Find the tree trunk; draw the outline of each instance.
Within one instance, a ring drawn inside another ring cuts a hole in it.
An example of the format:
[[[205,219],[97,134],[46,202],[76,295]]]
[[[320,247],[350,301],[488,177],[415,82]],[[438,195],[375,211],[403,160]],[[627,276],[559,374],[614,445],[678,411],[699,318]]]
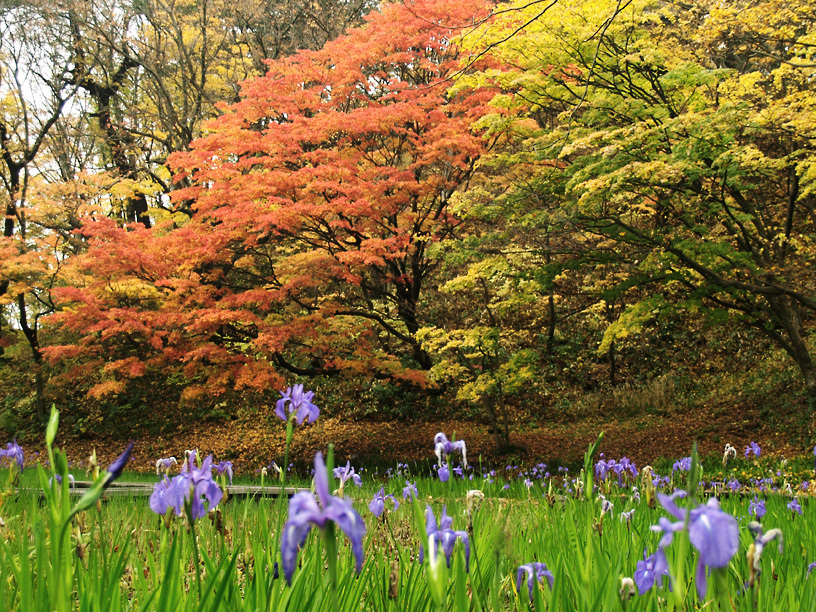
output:
[[[816,368],[809,348],[806,342],[799,312],[798,304],[785,295],[768,297],[767,301],[781,329],[770,335],[783,348],[799,367],[807,395],[812,399],[816,399]]]
[[[556,316],[554,296],[554,290],[550,289],[548,297],[548,301],[549,321],[548,326],[547,349],[549,355],[553,355],[554,345],[554,340],[556,328]]]
[[[21,175],[24,165],[13,160],[9,151],[9,136],[4,122],[0,121],[0,150],[2,150],[2,157],[7,169],[8,175],[8,191],[7,195],[8,199],[5,208],[4,228],[3,235],[7,238],[11,238],[14,234],[15,222],[18,213],[17,204],[21,181]],[[0,281],[0,296],[5,294],[8,290],[9,282],[6,278]]]
[[[551,287],[548,292],[548,313],[549,317],[547,343],[547,352],[549,355],[553,355],[554,345],[554,340],[556,328],[556,313],[554,295],[554,287]],[[550,265],[551,260],[551,256],[550,252],[547,252],[545,262]]]
[[[804,379],[806,391],[808,395],[812,400],[816,401],[816,372],[812,365],[803,367],[800,364],[800,370]]]
[[[500,410],[504,427],[503,430],[502,443],[504,448],[509,447],[509,420],[504,400],[503,388],[500,382],[498,384],[498,397]]]
[[[608,353],[610,368],[610,382],[612,387],[617,386],[616,357],[615,345],[614,340],[610,342]]]
[[[796,354],[792,356],[800,370],[808,397],[816,401],[816,370],[812,358],[805,345],[803,339],[799,335],[797,344],[801,343],[801,347],[797,347]]]
[[[31,351],[34,364],[35,387],[37,416],[41,423],[46,421],[46,412],[44,395],[43,360],[43,356],[39,346],[38,329],[36,318],[32,327],[28,322],[24,293],[18,296],[18,307],[20,312],[19,319],[20,327],[28,341]]]
[[[415,340],[416,334],[420,327],[416,314],[416,306],[417,300],[413,294],[406,289],[397,288],[398,306],[398,316],[406,326],[407,330],[414,341],[412,345],[412,355],[415,360],[423,370],[430,370],[433,364],[433,362],[428,352],[423,349],[420,343]]]
[[[503,448],[502,441],[502,433],[498,421],[495,407],[491,401],[489,396],[486,394],[482,396],[482,400],[490,421],[493,431],[495,444],[497,449]]]
[[[114,105],[124,84],[126,76],[131,70],[139,67],[139,63],[130,56],[126,54],[115,71],[110,76],[107,82],[95,79],[86,63],[85,53],[82,44],[84,38],[80,31],[80,25],[72,14],[72,27],[76,52],[76,61],[71,81],[87,92],[94,102],[96,107],[95,116],[105,144],[109,152],[113,166],[121,177],[138,181],[140,173],[135,156],[136,141],[132,134],[114,122]],[[151,227],[146,196],[142,193],[136,193],[128,198],[123,213],[126,222],[140,222],[147,228]]]

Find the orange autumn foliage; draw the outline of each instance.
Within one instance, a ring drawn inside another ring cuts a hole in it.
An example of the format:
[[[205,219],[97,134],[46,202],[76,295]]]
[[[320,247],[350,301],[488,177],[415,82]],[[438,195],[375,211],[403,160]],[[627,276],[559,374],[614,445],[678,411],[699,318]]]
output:
[[[64,309],[53,318],[75,341],[49,349],[52,356],[69,354],[107,365],[108,376],[120,380],[153,372],[181,371],[193,384],[188,393],[218,394],[228,389],[281,387],[284,373],[368,375],[423,385],[431,360],[414,335],[424,321],[425,295],[441,259],[436,244],[455,236],[462,221],[450,209],[451,196],[474,176],[477,160],[503,136],[472,129],[473,122],[497,109],[487,106],[494,93],[489,87],[451,93],[451,86],[462,70],[478,68],[456,44],[457,37],[490,14],[488,4],[464,0],[386,4],[361,27],[313,52],[307,51],[269,64],[268,75],[244,82],[241,101],[222,108],[224,115],[208,124],[209,134],[169,160],[186,186],[172,193],[175,202],[193,203],[190,220],[123,228],[106,219],[87,224],[82,231],[90,246],[87,253],[70,263],[84,273],[84,283],[61,291]],[[106,380],[94,389],[95,395],[121,390]]]

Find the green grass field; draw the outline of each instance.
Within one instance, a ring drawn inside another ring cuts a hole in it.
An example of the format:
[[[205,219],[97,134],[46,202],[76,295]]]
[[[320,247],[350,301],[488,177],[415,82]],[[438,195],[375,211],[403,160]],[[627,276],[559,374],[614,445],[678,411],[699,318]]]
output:
[[[359,488],[346,481],[341,501],[321,499],[314,510],[331,518],[329,509],[353,507],[365,523],[360,574],[342,518],[325,521],[325,529],[312,528],[298,550],[290,584],[284,579],[280,536],[303,509],[286,499],[225,499],[192,522],[189,498],[179,516],[170,508],[164,516],[152,511],[147,497],[99,498],[107,472],[86,497],[71,496],[68,481],[48,483],[52,472],[42,466],[28,467],[20,474],[12,463],[0,513],[4,521],[0,543],[0,609],[29,611],[188,610],[392,610],[396,611],[549,610],[813,610],[816,605],[816,578],[808,579],[810,562],[816,560],[816,533],[812,528],[816,507],[801,483],[814,473],[807,463],[735,457],[726,468],[689,462],[690,471],[667,469],[655,476],[623,471],[620,483],[612,469],[593,483],[597,453],[588,451],[587,470],[574,476],[564,472],[549,474],[544,466],[472,467],[444,482],[427,474],[412,474],[406,465],[378,475],[366,473]],[[706,595],[700,600],[698,560],[715,558],[725,524],[734,525],[735,549],[706,578]],[[675,523],[672,542],[662,547],[667,563],[665,579],[656,581],[643,559],[658,550],[663,534],[652,529],[663,517]],[[675,500],[680,507],[695,508],[685,526],[654,501],[652,483],[662,492],[684,487],[697,495]],[[758,501],[765,501],[764,532],[779,528],[784,535],[784,550],[778,551],[779,538],[766,542],[748,528]],[[536,562],[545,564],[553,583],[542,574],[528,586],[526,573],[517,583],[519,567]],[[380,518],[370,512],[369,503],[381,487],[400,504],[388,499]],[[314,487],[311,475],[292,475],[286,485]],[[60,451],[52,453],[56,473],[67,474],[68,465]],[[430,531],[439,529],[439,548],[428,536],[427,509],[434,513]],[[406,481],[415,482],[418,496],[411,501],[402,497]],[[720,510],[699,510],[714,493],[719,495]],[[802,508],[801,516],[788,507],[794,493]],[[329,492],[340,495],[338,480],[328,479]],[[450,524],[436,525],[445,507]],[[760,558],[755,555],[759,543],[765,547]]]

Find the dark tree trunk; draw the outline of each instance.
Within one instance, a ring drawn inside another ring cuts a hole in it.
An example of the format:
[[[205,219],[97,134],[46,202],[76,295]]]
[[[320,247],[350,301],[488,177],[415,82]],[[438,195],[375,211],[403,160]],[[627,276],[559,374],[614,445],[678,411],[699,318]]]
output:
[[[8,201],[5,207],[4,232],[4,237],[11,238],[14,233],[15,221],[18,215],[17,200],[19,194],[21,182],[21,175],[25,164],[14,160],[11,153],[9,139],[9,135],[5,124],[0,120],[0,151],[8,173],[7,181]],[[3,279],[0,283],[0,295],[4,295],[8,291],[9,283],[8,279]]]
[[[494,441],[497,449],[503,449],[503,438],[501,429],[499,424],[495,407],[490,398],[487,394],[482,396],[482,401],[489,418],[494,437]]]
[[[550,289],[548,297],[548,305],[549,321],[548,325],[547,348],[548,354],[552,355],[554,348],[554,342],[556,327],[556,315],[554,295],[554,290]]]
[[[617,385],[617,372],[616,357],[615,342],[611,340],[609,348],[608,353],[610,368],[610,383],[613,388]]]
[[[38,329],[36,317],[33,325],[29,325],[24,294],[18,295],[18,307],[20,312],[19,319],[20,326],[29,344],[31,351],[34,364],[35,387],[37,416],[40,422],[45,422],[46,416],[46,412],[44,395],[43,356],[39,344]]]
[[[768,296],[767,301],[781,329],[768,331],[769,335],[775,340],[796,363],[802,376],[806,392],[810,398],[816,400],[816,368],[808,345],[806,341],[798,303],[787,296]]]
[[[103,136],[103,140],[110,154],[113,166],[121,177],[137,181],[139,177],[139,169],[132,149],[135,145],[135,140],[132,135],[114,122],[114,103],[122,87],[125,78],[129,71],[139,66],[138,62],[126,55],[108,81],[103,83],[92,77],[86,64],[85,55],[82,50],[82,38],[78,23],[72,23],[77,54],[77,59],[73,74],[72,82],[86,91],[93,100],[96,106],[95,116]],[[130,222],[140,222],[150,229],[151,225],[146,197],[142,192],[128,198],[124,213],[125,221]]]
[[[547,354],[553,355],[556,327],[556,312],[554,294],[555,296],[554,286],[551,286],[548,292],[548,311],[549,319],[548,324],[547,347]],[[546,254],[545,261],[548,266],[551,262],[551,254],[548,250]]]
[[[509,419],[504,400],[503,389],[501,383],[498,383],[498,399],[499,407],[502,417],[503,425],[502,446],[499,448],[507,448],[509,445]]]
[[[397,288],[398,306],[398,314],[400,319],[405,325],[411,337],[415,339],[416,334],[420,327],[416,314],[416,305],[419,297],[407,288],[401,290]],[[414,359],[423,370],[430,370],[433,364],[433,362],[428,352],[424,350],[419,342],[414,341],[412,345],[412,355]]]

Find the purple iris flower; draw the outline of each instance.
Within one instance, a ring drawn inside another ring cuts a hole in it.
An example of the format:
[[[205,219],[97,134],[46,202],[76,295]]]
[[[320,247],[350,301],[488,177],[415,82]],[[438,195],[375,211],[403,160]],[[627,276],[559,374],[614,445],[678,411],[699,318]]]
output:
[[[49,486],[55,478],[57,484],[62,484],[62,477],[58,474],[54,474],[54,476],[49,479]],[[73,475],[69,473],[67,476],[69,483],[69,487],[75,487],[75,479]]]
[[[442,458],[444,454],[446,459],[455,451],[460,451],[462,456],[462,461],[465,468],[468,468],[466,446],[464,440],[459,440],[454,442],[450,442],[444,433],[440,432],[434,436],[435,452],[438,459],[439,465],[442,465]]]
[[[617,478],[619,486],[623,487],[623,480],[624,476],[630,476],[633,478],[638,475],[638,471],[634,463],[628,457],[624,457],[619,460],[611,459],[607,460],[601,459],[594,466],[597,481],[606,481],[609,472],[614,473]]]
[[[809,577],[809,576],[814,569],[816,569],[816,561],[814,561],[807,566],[807,577]]]
[[[761,454],[761,449],[759,445],[753,440],[745,449],[745,457],[748,458],[752,453],[755,458],[759,458]]]
[[[9,462],[15,461],[22,472],[24,464],[24,453],[22,447],[18,445],[15,438],[11,443],[7,443],[7,449],[0,449],[0,457],[5,457],[9,459]]]
[[[521,565],[517,571],[517,591],[520,591],[524,575],[526,574],[529,597],[532,602],[534,582],[541,583],[545,577],[551,590],[554,582],[553,574],[547,568],[546,563],[537,562]]]
[[[453,519],[447,515],[446,506],[443,506],[438,527],[435,516],[429,504],[426,508],[426,535],[429,546],[441,547],[445,555],[447,566],[450,567],[450,559],[457,539],[461,539],[465,549],[466,572],[469,572],[470,541],[466,531],[455,531],[451,529]],[[420,547],[420,564],[424,559],[424,549],[422,545]]]
[[[749,551],[748,557],[750,574],[748,584],[752,587],[762,572],[761,562],[761,558],[765,548],[771,541],[777,540],[779,554],[783,553],[783,533],[779,528],[772,529],[765,533],[761,524],[753,521],[748,524],[748,529],[756,535],[753,546]]]
[[[175,456],[170,457],[157,459],[156,464],[156,474],[159,475],[161,471],[168,472],[173,465],[177,465],[178,462]]]
[[[179,483],[178,476],[171,480],[166,474],[159,482],[154,485],[154,490],[149,500],[149,507],[158,514],[163,515],[172,507],[177,515],[181,515],[187,491],[182,491]]]
[[[447,465],[437,466],[437,472],[440,482],[447,482],[450,476],[450,474]]]
[[[412,501],[418,497],[418,492],[415,481],[413,484],[406,480],[406,486],[403,490],[403,496],[404,500]]]
[[[673,471],[686,471],[686,472],[690,471],[692,463],[691,457],[685,457],[673,463]]]
[[[222,475],[226,474],[228,476],[230,485],[232,485],[233,475],[233,465],[231,461],[220,461],[214,468],[218,475]]]
[[[392,501],[394,506],[393,511],[397,510],[399,506],[399,503],[393,495],[384,493],[384,488],[382,487],[369,504],[369,510],[378,518],[382,515],[385,509],[385,502],[388,498]]]
[[[713,498],[705,505],[701,505],[690,511],[678,508],[671,497],[658,492],[657,497],[663,507],[678,520],[685,522],[688,513],[688,524],[689,538],[693,546],[698,550],[699,554],[696,576],[697,591],[701,601],[705,596],[707,585],[707,574],[706,567],[717,568],[724,568],[737,551],[739,544],[739,533],[736,518],[720,510],[717,500]]]
[[[622,457],[612,468],[618,479],[618,485],[623,487],[623,477],[628,475],[634,478],[639,474],[635,464],[627,457]]]
[[[187,497],[191,496],[192,506],[192,516],[194,520],[203,517],[207,511],[215,508],[223,497],[223,493],[213,478],[212,469],[213,458],[210,454],[203,462],[200,468],[196,466],[195,455],[191,455],[189,463],[176,478],[180,479],[180,487],[182,491],[187,490]],[[202,497],[208,501],[208,509],[203,508]]]
[[[789,509],[793,512],[797,513],[802,516],[802,509],[800,504],[798,498],[793,498],[787,505],[788,509]]]
[[[665,517],[660,517],[659,520],[658,525],[651,525],[650,530],[664,533],[659,542],[658,547],[662,550],[672,542],[674,533],[683,529],[684,525],[683,521],[672,522]]]
[[[355,472],[354,468],[350,466],[350,462],[348,461],[346,467],[338,467],[333,469],[333,476],[339,480],[341,489],[350,478],[357,487],[361,487],[362,483],[361,476]]]
[[[308,423],[313,423],[319,416],[319,408],[312,401],[315,392],[311,391],[304,393],[303,388],[303,384],[297,384],[292,387],[288,388],[280,393],[282,397],[276,403],[276,414],[281,420],[286,421],[294,415],[298,425],[302,425],[303,421],[308,418]],[[287,417],[285,410],[287,400],[289,403],[289,416]]]
[[[327,470],[323,460],[322,453],[318,452],[315,457],[315,469],[314,480],[317,497],[310,492],[299,492],[290,499],[289,508],[289,517],[283,528],[281,550],[285,580],[290,584],[296,566],[298,550],[302,547],[313,524],[323,530],[329,521],[334,522],[350,539],[356,562],[356,572],[360,573],[363,562],[363,537],[366,531],[363,519],[353,508],[350,502],[343,498],[330,495]]]
[[[762,519],[766,512],[766,506],[764,500],[758,500],[755,494],[753,501],[749,505],[749,514],[754,514],[758,519]]]
[[[594,468],[596,477],[599,481],[605,481],[609,467],[609,466],[605,460],[601,459],[596,463]]]
[[[669,576],[668,562],[664,550],[659,547],[657,551],[647,558],[645,547],[644,550],[644,559],[637,562],[634,576],[634,580],[637,586],[639,594],[642,595],[651,589],[657,581],[658,587],[662,588],[663,584],[663,578]]]
[[[134,446],[134,442],[130,441],[123,452],[109,465],[103,486],[106,488],[121,475],[126,465],[130,458]]]
[[[171,480],[166,477],[154,486],[154,490],[149,502],[150,508],[158,514],[163,515],[172,507],[178,516],[182,515],[185,503],[189,499],[191,503],[191,520],[197,520],[206,515],[207,511],[215,508],[223,497],[223,493],[217,483],[213,480],[212,467],[213,458],[211,454],[204,460],[200,468],[195,464],[196,452],[192,451],[189,455],[189,460],[184,466],[181,473],[176,476]],[[204,506],[203,499],[207,501],[207,507]]]

